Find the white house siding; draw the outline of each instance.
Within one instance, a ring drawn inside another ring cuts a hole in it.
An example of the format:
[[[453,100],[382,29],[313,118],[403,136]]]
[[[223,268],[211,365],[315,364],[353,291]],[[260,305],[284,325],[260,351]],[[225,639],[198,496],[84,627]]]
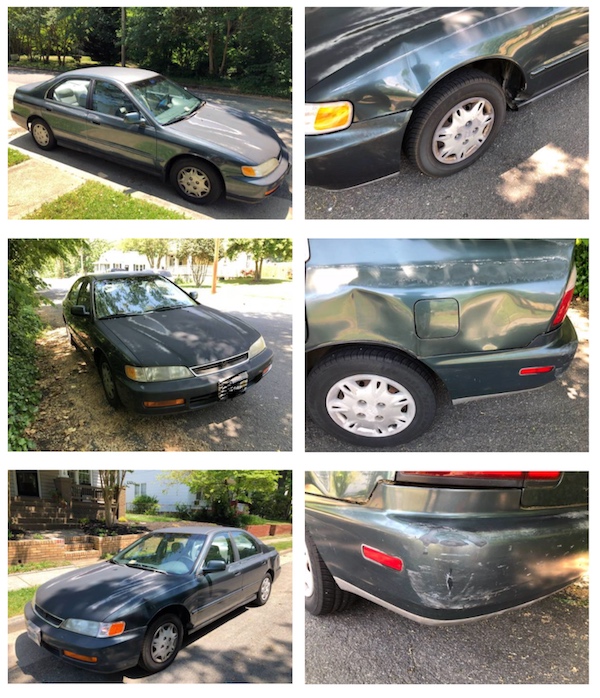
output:
[[[139,494],[143,494],[154,497],[158,500],[160,512],[175,512],[177,503],[188,506],[194,506],[195,497],[185,485],[174,485],[166,483],[159,477],[169,471],[147,470],[136,470],[126,476],[126,496],[127,510],[131,511],[131,505],[136,496],[136,485]]]

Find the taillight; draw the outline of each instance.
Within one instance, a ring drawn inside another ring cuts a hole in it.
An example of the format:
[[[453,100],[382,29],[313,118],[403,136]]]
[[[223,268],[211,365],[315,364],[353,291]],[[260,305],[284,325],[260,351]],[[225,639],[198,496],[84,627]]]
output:
[[[577,276],[575,267],[573,267],[564,293],[551,324],[551,329],[554,329],[560,325],[564,320],[570,305],[573,295]]]
[[[439,484],[443,483],[448,486],[465,486],[470,484],[482,486],[521,486],[526,484],[554,485],[561,477],[561,471],[476,471],[401,471],[396,473],[395,480],[407,483],[420,484]]]

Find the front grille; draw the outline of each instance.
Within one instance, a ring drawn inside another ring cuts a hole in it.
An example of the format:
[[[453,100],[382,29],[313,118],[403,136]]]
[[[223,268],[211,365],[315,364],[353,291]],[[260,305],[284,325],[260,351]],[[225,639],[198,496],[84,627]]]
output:
[[[51,625],[58,628],[62,623],[64,619],[62,619],[48,612],[38,605],[36,603],[34,606],[34,610],[37,615]]]
[[[201,376],[212,373],[241,364],[248,360],[248,353],[244,353],[239,355],[222,360],[198,366],[192,367],[190,369],[194,374],[196,376]]]

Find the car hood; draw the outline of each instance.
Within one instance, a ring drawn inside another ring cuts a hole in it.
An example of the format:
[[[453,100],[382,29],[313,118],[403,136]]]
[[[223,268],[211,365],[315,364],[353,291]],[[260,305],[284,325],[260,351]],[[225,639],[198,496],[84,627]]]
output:
[[[208,103],[204,103],[192,116],[164,127],[167,131],[212,146],[219,146],[248,164],[259,164],[271,158],[279,156],[282,144],[275,131],[262,121],[244,112]]]
[[[157,366],[180,365],[191,367],[223,360],[247,352],[253,342],[260,337],[259,332],[234,316],[203,306],[198,305],[185,308],[151,312],[141,315],[100,320],[98,324],[102,331],[116,345],[122,344],[142,366]]]
[[[188,576],[169,575],[106,562],[102,562],[91,566],[69,572],[39,587],[36,593],[36,604],[49,613],[62,619],[71,618],[100,621],[119,613],[121,609],[131,609],[166,592],[173,592],[188,581]]]

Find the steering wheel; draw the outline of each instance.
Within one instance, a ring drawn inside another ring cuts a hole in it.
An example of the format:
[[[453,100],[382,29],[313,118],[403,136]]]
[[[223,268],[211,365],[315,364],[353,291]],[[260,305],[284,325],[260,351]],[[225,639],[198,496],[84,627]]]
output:
[[[171,105],[170,103],[171,97],[168,93],[167,95],[159,101],[157,107],[161,109],[166,109],[170,107]]]

